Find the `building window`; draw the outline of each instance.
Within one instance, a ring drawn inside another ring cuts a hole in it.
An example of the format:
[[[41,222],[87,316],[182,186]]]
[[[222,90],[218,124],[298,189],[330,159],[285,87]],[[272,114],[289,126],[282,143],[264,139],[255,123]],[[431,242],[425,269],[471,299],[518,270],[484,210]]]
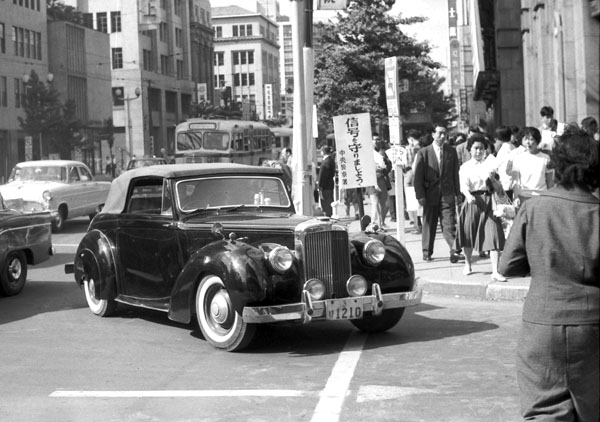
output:
[[[22,80],[18,78],[14,78],[15,100],[15,108],[20,108],[22,107],[23,99],[23,91]]]
[[[254,73],[249,73],[248,76],[249,80],[249,84],[250,86],[254,86],[255,84],[255,77]]]
[[[166,43],[167,41],[168,43],[168,30],[167,25],[165,22],[161,22],[159,25],[159,40]]]
[[[184,65],[183,60],[178,60],[176,61],[177,73],[177,79],[184,79]]]
[[[233,76],[234,82],[233,86],[240,86],[240,74],[234,74]]]
[[[143,69],[148,71],[152,71],[154,70],[153,61],[153,55],[151,50],[143,49]]]
[[[247,86],[248,84],[248,75],[244,73],[242,74],[241,75],[241,85],[243,86]]]
[[[111,49],[112,53],[112,69],[122,69],[123,67],[123,57],[122,48],[113,48]]]
[[[225,87],[225,76],[223,75],[214,75],[214,86],[217,88]]]
[[[110,13],[111,17],[111,32],[121,32],[121,12],[119,11],[115,11],[117,12],[112,12]]]
[[[169,74],[169,57],[165,55],[161,55],[161,73],[165,75]]]
[[[215,52],[214,55],[214,65],[217,66],[223,66],[224,64],[224,52]]]
[[[93,14],[91,13],[84,13],[83,16],[83,24],[85,27],[93,29]]]
[[[183,13],[183,8],[182,1],[180,0],[175,0],[174,14],[177,16],[181,17]]]
[[[5,27],[4,23],[0,23],[0,53],[4,54],[6,52],[5,47]]]
[[[221,38],[223,37],[222,28],[221,26],[214,26],[213,29],[215,33],[215,37],[217,38]]]
[[[7,91],[8,87],[7,86],[7,77],[5,76],[0,76],[0,106],[4,107],[8,107],[7,100],[8,93]]]
[[[107,13],[105,12],[101,12],[96,14],[96,30],[100,32],[108,33],[108,26]]]
[[[176,47],[181,47],[182,45],[183,31],[179,28],[175,28],[175,43]]]
[[[254,52],[252,51],[239,51],[237,52],[233,52],[233,64],[236,65],[240,64],[242,65],[249,64],[253,64],[254,62]]]

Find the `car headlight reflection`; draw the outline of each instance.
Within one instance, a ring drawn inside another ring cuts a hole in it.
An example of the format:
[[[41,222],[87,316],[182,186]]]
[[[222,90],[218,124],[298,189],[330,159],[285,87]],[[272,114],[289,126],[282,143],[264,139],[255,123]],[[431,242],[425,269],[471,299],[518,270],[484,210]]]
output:
[[[363,251],[363,258],[371,265],[379,265],[383,261],[385,254],[385,248],[382,242],[376,239],[372,239],[365,244]]]
[[[325,293],[325,288],[324,284],[321,280],[312,278],[305,283],[304,288],[310,295],[312,300],[320,300],[324,297]]]
[[[293,263],[293,254],[288,248],[280,246],[281,247],[277,247],[270,251],[268,257],[269,263],[273,270],[279,273],[283,273],[290,269]]]
[[[348,294],[353,297],[364,296],[367,290],[367,282],[363,276],[357,275],[352,275],[347,281],[346,286]]]

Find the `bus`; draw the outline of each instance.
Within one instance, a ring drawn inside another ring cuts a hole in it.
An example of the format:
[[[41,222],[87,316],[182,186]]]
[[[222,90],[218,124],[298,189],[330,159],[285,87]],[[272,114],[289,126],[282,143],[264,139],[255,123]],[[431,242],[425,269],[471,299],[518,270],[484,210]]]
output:
[[[285,148],[293,149],[293,128],[289,127],[271,127],[271,131],[273,132],[274,138],[274,143],[273,147],[279,151]]]
[[[235,120],[209,120],[197,118],[192,118],[176,126],[175,163],[202,163],[223,162],[253,165],[262,165],[263,161],[273,159],[273,146],[274,140],[273,133],[267,125],[259,122]]]

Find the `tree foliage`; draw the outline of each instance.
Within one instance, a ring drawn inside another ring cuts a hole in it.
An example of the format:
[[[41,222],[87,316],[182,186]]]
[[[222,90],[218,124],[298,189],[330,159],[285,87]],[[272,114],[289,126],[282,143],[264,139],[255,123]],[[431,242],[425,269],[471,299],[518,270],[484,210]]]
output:
[[[454,106],[451,97],[444,95],[440,88],[444,81],[435,71],[442,66],[429,56],[432,47],[426,42],[420,42],[402,32],[401,27],[425,21],[425,17],[409,17],[395,16],[388,13],[395,2],[394,0],[352,0],[347,10],[337,15],[337,20],[319,24],[316,30],[322,34],[320,48],[315,48],[315,99],[320,115],[320,124],[330,129],[333,116],[352,113],[369,112],[372,118],[387,119],[387,110],[384,79],[384,62],[387,57],[398,57],[399,79],[408,79],[411,87],[409,92],[401,94],[400,113],[406,117],[413,111],[425,111],[430,113],[433,121],[448,122],[452,117],[448,111]]]
[[[63,4],[60,0],[47,0],[47,13],[48,19],[58,21],[66,21],[81,25],[84,25],[83,13],[77,10],[75,7]]]
[[[77,135],[81,126],[80,122],[75,118],[75,104],[71,99],[65,102],[61,101],[59,92],[51,86],[40,80],[36,72],[32,70],[25,86],[26,90],[23,107],[25,118],[19,116],[18,120],[22,129],[31,136],[37,139],[41,136],[49,153],[58,153],[63,157],[68,158],[71,149],[77,139]]]

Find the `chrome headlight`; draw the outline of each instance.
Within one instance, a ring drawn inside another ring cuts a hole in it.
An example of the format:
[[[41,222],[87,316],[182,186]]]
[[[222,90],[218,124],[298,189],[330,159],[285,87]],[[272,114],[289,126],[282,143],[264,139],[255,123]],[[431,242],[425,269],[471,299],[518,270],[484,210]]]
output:
[[[279,246],[270,251],[268,255],[268,260],[270,265],[273,270],[279,273],[283,273],[290,269],[293,263],[293,254],[289,249],[285,247]]]
[[[307,281],[304,285],[304,290],[310,294],[312,300],[320,300],[324,297],[325,293],[325,288],[324,284],[321,280],[313,278]]]
[[[383,261],[385,254],[385,248],[382,242],[376,239],[372,239],[365,244],[363,251],[363,258],[371,265],[379,265]]]
[[[367,290],[367,282],[363,276],[357,275],[352,275],[346,283],[347,291],[349,295],[353,297],[364,296]]]
[[[47,190],[43,192],[42,197],[44,201],[49,202],[52,198],[52,197],[49,190],[48,192]]]

